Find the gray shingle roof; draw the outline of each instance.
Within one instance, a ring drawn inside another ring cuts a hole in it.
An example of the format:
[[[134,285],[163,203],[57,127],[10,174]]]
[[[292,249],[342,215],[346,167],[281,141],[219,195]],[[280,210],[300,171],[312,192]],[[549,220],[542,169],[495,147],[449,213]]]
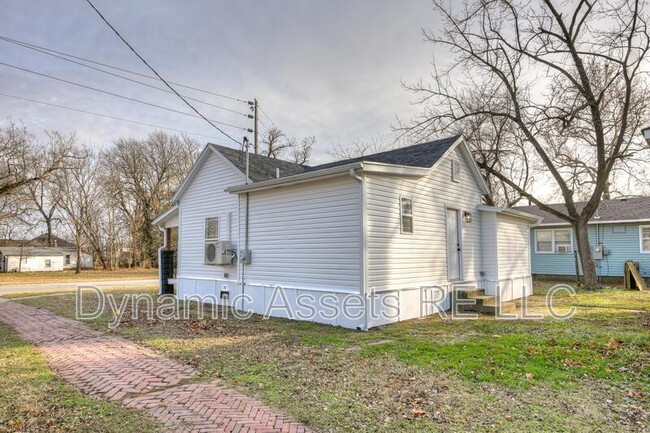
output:
[[[71,254],[72,252],[63,248],[49,247],[0,247],[0,254],[4,256],[18,256],[27,257],[50,256],[61,256],[65,254]]]
[[[340,161],[336,161],[308,168],[312,171],[334,167],[352,163],[365,161],[417,167],[432,167],[458,139],[460,135],[455,136],[420,144],[405,147],[383,152]]]
[[[598,209],[595,215],[590,222],[603,221],[615,221],[650,220],[650,197],[641,197],[637,198],[604,200],[600,204]],[[542,217],[541,223],[545,224],[566,223],[566,221],[558,217],[541,210],[536,206],[521,206],[513,208],[518,210]],[[551,207],[562,212],[566,212],[566,206],[563,204],[552,204]],[[583,208],[586,202],[577,202],[576,205],[579,211]]]
[[[255,154],[249,154],[249,176],[253,182],[259,182],[276,178],[276,168],[280,168],[280,178],[344,165],[352,163],[365,161],[416,167],[432,167],[461,136],[457,135],[452,137],[378,153],[319,165],[311,167]],[[215,148],[243,173],[246,171],[245,152],[223,146],[210,144]]]
[[[309,167],[281,160],[251,153],[249,156],[249,177],[254,183],[276,178],[276,169],[279,168],[281,177],[285,177],[302,173]],[[246,173],[246,166],[245,153],[239,150],[234,149],[219,145],[211,144],[216,149],[243,173]]]

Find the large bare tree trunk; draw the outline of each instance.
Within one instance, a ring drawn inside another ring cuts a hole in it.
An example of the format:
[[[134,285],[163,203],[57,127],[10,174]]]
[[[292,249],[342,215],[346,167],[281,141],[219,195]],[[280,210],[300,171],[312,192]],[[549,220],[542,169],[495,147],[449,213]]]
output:
[[[587,289],[592,290],[598,287],[598,282],[595,263],[592,256],[591,248],[588,236],[588,228],[587,221],[581,218],[573,225],[576,235],[578,246],[578,251],[581,261],[583,276],[583,286]]]
[[[77,242],[77,253],[76,251],[77,259],[75,271],[76,274],[80,274],[81,272],[82,258],[82,251],[81,244]]]

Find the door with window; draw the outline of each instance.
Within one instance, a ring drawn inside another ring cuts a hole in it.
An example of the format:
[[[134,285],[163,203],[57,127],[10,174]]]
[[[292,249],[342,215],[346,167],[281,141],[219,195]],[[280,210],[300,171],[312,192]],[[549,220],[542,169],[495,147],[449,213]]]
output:
[[[448,271],[448,278],[451,280],[458,280],[462,278],[461,266],[462,262],[461,234],[460,215],[459,210],[451,209],[447,209],[447,219],[446,223],[447,233],[447,249]]]

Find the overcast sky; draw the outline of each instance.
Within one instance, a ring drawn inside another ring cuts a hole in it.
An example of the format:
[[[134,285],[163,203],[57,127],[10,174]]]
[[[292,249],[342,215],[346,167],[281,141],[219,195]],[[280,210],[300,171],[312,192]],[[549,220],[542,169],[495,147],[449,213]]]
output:
[[[319,141],[311,163],[324,162],[328,157],[325,153],[332,145],[383,136],[389,138],[395,115],[408,120],[418,109],[411,104],[414,98],[401,88],[401,81],[411,82],[429,76],[433,47],[423,42],[421,28],[436,29],[436,18],[428,0],[314,0],[268,1],[94,0],[95,4],[132,45],[168,80],[244,99],[256,97],[275,124],[289,135],[299,137],[315,135]],[[150,73],[83,0],[1,0],[0,35],[143,73]],[[201,120],[124,100],[30,74],[0,65],[0,93],[12,95],[207,135],[215,138],[194,136],[203,143],[209,141],[234,146]],[[97,145],[105,145],[120,137],[144,137],[152,128],[60,109],[0,96],[2,123],[7,116],[23,121],[34,133],[46,130],[77,131],[81,140]],[[172,95],[134,84],[0,40],[0,61],[189,113],[181,101]],[[243,116],[196,103],[196,107],[212,119],[248,127],[252,122]],[[245,113],[247,106],[230,100],[179,88],[184,94]],[[239,140],[245,132],[225,126],[227,132]],[[151,79],[131,77],[158,85]]]

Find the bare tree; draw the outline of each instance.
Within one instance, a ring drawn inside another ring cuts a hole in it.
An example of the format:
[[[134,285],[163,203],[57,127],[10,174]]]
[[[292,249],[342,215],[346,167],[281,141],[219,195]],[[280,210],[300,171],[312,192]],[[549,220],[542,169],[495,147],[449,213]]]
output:
[[[156,260],[159,235],[158,231],[151,223],[154,217],[163,212],[171,203],[171,198],[190,170],[197,156],[199,147],[197,142],[185,136],[178,137],[159,132],[149,134],[147,140],[120,139],[114,146],[106,151],[102,158],[106,169],[106,179],[110,182],[109,193],[113,202],[117,204],[131,236],[131,243],[130,247],[134,254],[134,264],[149,267]]]
[[[25,186],[45,178],[64,167],[68,157],[68,140],[55,132],[50,136],[55,139],[50,145],[38,146],[33,135],[23,126],[18,126],[9,119],[8,125],[0,129],[0,198],[15,192]]]
[[[53,181],[57,196],[63,222],[71,233],[76,247],[76,274],[81,272],[83,261],[83,250],[86,241],[85,234],[88,222],[89,205],[87,197],[87,192],[94,187],[93,179],[92,154],[85,146],[76,145],[73,149],[74,160]]]
[[[404,142],[400,144],[397,140],[390,142],[380,135],[372,136],[367,139],[361,140],[361,139],[353,141],[349,144],[344,145],[340,143],[334,146],[326,153],[335,160],[342,160],[355,158],[371,154],[379,153],[393,149],[409,143]]]
[[[508,171],[488,160],[478,160],[483,171],[542,209],[572,224],[575,231],[586,287],[597,287],[596,270],[588,238],[587,223],[594,214],[611,180],[611,173],[620,162],[630,159],[646,145],[638,137],[640,128],[647,119],[649,94],[645,75],[650,45],[645,4],[642,0],[614,0],[610,2],[579,0],[558,4],[551,0],[543,0],[539,3],[509,0],[473,1],[461,8],[453,8],[436,0],[433,4],[444,20],[444,28],[439,34],[425,33],[428,40],[449,49],[455,59],[442,70],[435,69],[431,85],[416,84],[410,87],[426,106],[422,114],[410,126],[411,134],[422,135],[449,130],[454,125],[471,118],[492,117],[506,122],[509,139],[502,142],[495,157],[510,153],[519,155],[530,167],[542,171],[559,192],[566,207],[565,211],[552,208],[546,200],[531,191]],[[576,191],[588,198],[585,206],[576,206]]]
[[[266,130],[262,138],[262,148],[260,154],[269,157],[277,159],[287,159],[298,164],[306,164],[309,160],[312,149],[317,139],[313,136],[306,137],[299,141],[294,137],[288,137],[278,128],[274,126]]]
[[[315,135],[303,138],[299,143],[294,139],[292,139],[291,150],[291,159],[294,163],[303,165],[308,163],[310,158],[312,149],[316,141]]]

